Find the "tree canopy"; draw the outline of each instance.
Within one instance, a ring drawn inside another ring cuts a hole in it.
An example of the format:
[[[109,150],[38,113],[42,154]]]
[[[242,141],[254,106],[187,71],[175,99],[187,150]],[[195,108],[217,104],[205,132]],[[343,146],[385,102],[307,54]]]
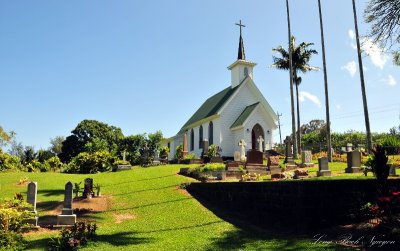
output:
[[[59,157],[63,162],[67,162],[77,155],[81,152],[87,151],[91,152],[99,150],[106,150],[110,152],[114,152],[118,150],[118,145],[124,137],[120,128],[113,126],[94,120],[82,120],[77,126],[65,140],[62,144],[62,151]]]

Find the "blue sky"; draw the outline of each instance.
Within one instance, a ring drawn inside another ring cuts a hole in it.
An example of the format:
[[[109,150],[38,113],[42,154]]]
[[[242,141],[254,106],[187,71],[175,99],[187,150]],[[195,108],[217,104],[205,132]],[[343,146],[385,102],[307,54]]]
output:
[[[254,80],[273,108],[283,114],[281,123],[283,136],[289,134],[291,129],[288,73],[271,68],[272,60],[272,48],[287,44],[287,30],[285,1],[246,0],[202,1],[187,0],[107,1],[38,1],[1,1],[0,6],[0,80],[2,93],[0,101],[0,125],[7,131],[13,130],[17,132],[17,139],[25,145],[33,145],[36,149],[49,147],[49,139],[59,135],[68,136],[73,128],[83,119],[95,119],[121,128],[125,135],[162,130],[165,136],[173,136],[202,103],[208,97],[230,85],[230,73],[226,68],[236,60],[239,31],[235,24],[240,18],[246,26],[243,33],[247,59],[258,63],[254,71]],[[353,34],[354,27],[351,0],[330,1],[322,0],[332,124],[332,131],[365,130],[357,58]],[[381,132],[399,124],[400,103],[399,98],[400,68],[393,66],[391,58],[370,46],[364,59],[366,87],[372,131]],[[311,64],[322,68],[317,0],[296,1],[291,0],[292,30],[298,42],[306,41],[315,43],[314,48],[320,53],[312,59]],[[325,119],[323,71],[305,74],[300,88],[302,100],[300,107],[302,124],[316,118]],[[360,33],[365,35],[369,26],[362,22],[362,14],[366,1],[357,1]],[[279,136],[276,130],[275,139]]]

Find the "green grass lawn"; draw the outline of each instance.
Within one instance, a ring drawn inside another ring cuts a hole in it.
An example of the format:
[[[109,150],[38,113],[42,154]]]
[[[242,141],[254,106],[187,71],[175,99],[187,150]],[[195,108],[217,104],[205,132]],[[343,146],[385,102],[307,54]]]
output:
[[[176,174],[183,165],[170,165],[145,168],[135,167],[134,170],[114,173],[106,173],[91,175],[77,175],[54,173],[0,173],[0,200],[11,197],[17,192],[22,192],[26,197],[26,185],[20,186],[16,183],[23,177],[28,177],[30,181],[38,181],[38,214],[43,217],[52,206],[63,200],[63,191],[66,181],[79,182],[88,177],[94,178],[94,183],[102,184],[102,196],[110,196],[112,201],[110,210],[92,215],[90,219],[96,221],[99,227],[97,240],[89,244],[84,250],[227,250],[338,250],[338,246],[325,246],[318,244],[313,244],[312,236],[302,237],[295,236],[279,235],[270,231],[261,231],[254,227],[248,226],[244,229],[222,220],[184,191],[177,188],[181,183],[194,180]],[[29,242],[28,250],[44,250],[50,237],[55,237],[55,232],[48,233],[32,234],[25,237]],[[115,215],[128,215],[134,217],[117,225]]]

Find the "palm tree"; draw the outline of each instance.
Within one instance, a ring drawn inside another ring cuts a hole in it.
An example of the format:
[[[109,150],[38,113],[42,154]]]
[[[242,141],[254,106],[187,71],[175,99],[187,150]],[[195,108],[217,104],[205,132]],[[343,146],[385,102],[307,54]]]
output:
[[[292,50],[288,49],[289,53],[288,55],[289,61],[289,66],[290,86],[291,106],[292,127],[292,131],[293,147],[293,155],[294,159],[297,159],[297,155],[298,151],[297,150],[296,129],[296,125],[294,112],[294,108],[293,87],[293,76],[292,55]],[[287,19],[288,29],[288,48],[290,48],[291,35],[290,16],[289,6],[289,2],[290,1],[286,0]]]
[[[369,117],[368,110],[366,95],[364,78],[363,69],[363,64],[361,54],[361,50],[360,45],[358,28],[355,2],[356,1],[352,0],[353,7],[353,11],[355,28],[356,38],[358,57],[359,67],[361,86],[363,103],[365,122],[366,130],[367,142],[367,146],[368,152],[371,152],[372,146],[372,137],[370,129]]]
[[[308,48],[313,45],[313,43],[303,42],[298,46],[296,47],[295,37],[293,35],[291,38],[292,65],[293,71],[293,81],[296,88],[297,120],[297,148],[300,149],[300,141],[301,137],[300,132],[300,120],[299,103],[299,99],[298,86],[302,83],[302,78],[298,76],[298,72],[306,73],[310,71],[315,71],[319,68],[308,65],[313,54],[318,54],[316,50]],[[273,62],[272,67],[284,70],[290,70],[289,59],[289,53],[281,46],[278,47],[273,49],[274,52],[279,53],[282,57],[277,57],[273,56]]]
[[[326,114],[326,135],[328,155],[328,161],[332,163],[332,154],[331,137],[330,122],[329,101],[328,89],[327,72],[326,66],[325,49],[324,36],[323,25],[322,16],[321,5],[320,0],[318,0],[319,14],[320,27],[321,39],[322,51],[323,61],[324,81],[325,96]]]

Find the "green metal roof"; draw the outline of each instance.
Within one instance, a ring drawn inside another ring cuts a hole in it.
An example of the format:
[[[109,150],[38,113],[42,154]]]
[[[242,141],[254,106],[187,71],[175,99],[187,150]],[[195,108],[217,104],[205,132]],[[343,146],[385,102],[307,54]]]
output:
[[[184,125],[181,129],[178,134],[182,133],[186,128],[188,126],[201,120],[211,116],[217,114],[220,109],[232,95],[233,95],[240,85],[240,84],[234,88],[230,87],[229,87],[223,90],[206,100],[202,105],[193,115]]]
[[[243,124],[253,111],[260,102],[257,102],[257,103],[247,106],[243,111],[232,125],[230,128],[232,129],[233,128],[240,126],[244,125]]]

